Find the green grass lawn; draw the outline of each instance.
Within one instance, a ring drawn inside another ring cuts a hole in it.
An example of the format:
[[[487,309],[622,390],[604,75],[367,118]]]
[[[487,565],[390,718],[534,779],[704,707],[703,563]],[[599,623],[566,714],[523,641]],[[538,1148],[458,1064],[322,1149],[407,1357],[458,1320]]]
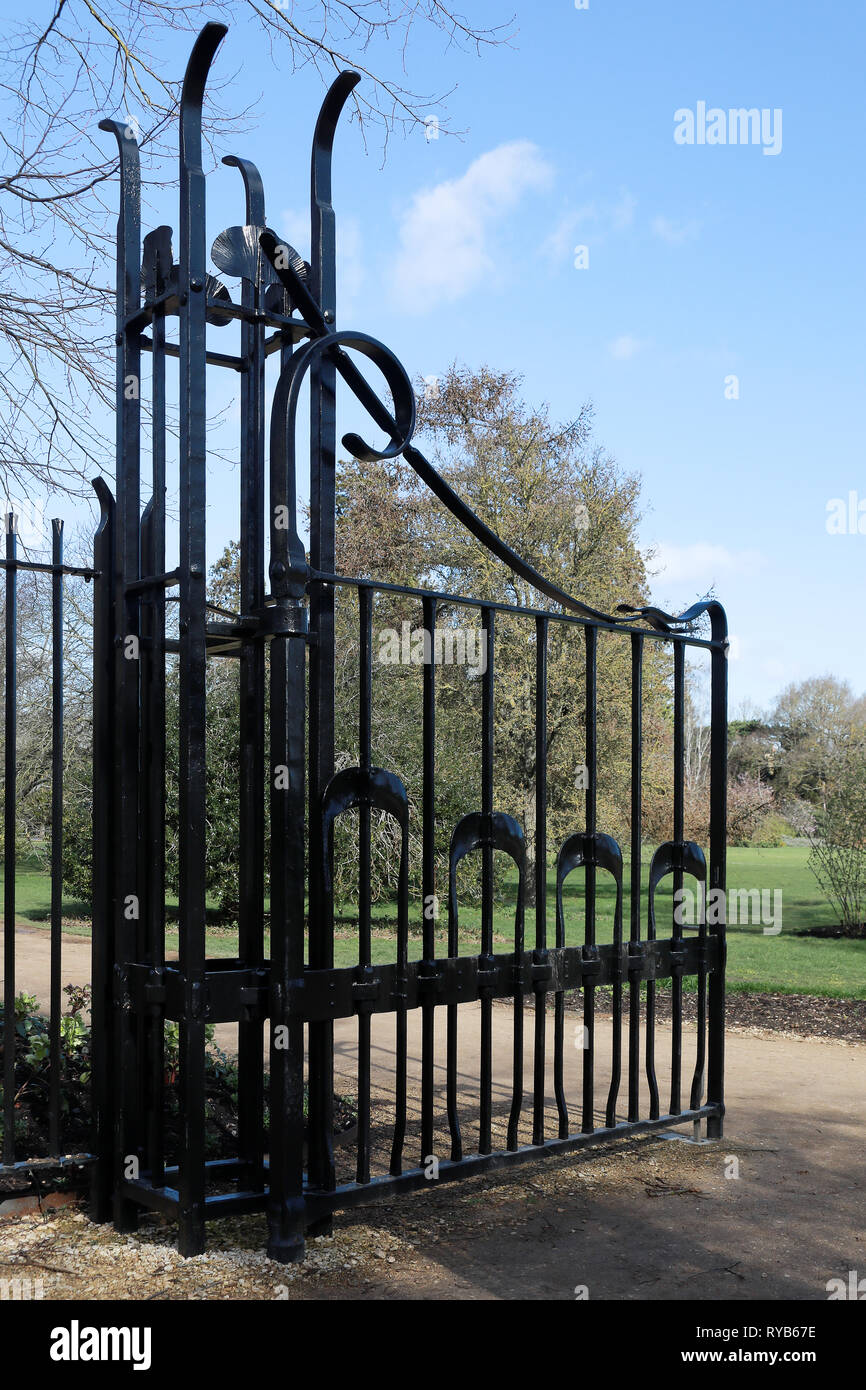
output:
[[[782,932],[766,936],[760,924],[728,925],[728,983],[732,990],[801,993],[866,1000],[866,941],[825,939],[804,935],[812,927],[833,925],[838,916],[822,894],[807,866],[808,848],[793,846],[776,849],[731,849],[728,853],[728,888],[782,890]],[[42,868],[32,862],[19,867],[16,881],[17,919],[47,928],[50,903],[49,878]],[[375,904],[373,908],[373,961],[380,964],[394,959],[394,904]],[[583,938],[582,871],[576,870],[567,882],[563,896],[567,943],[578,944]],[[494,917],[495,951],[507,952],[513,940],[515,877],[506,880],[505,901],[497,905]],[[340,967],[357,961],[353,910],[349,904],[338,914],[335,962]],[[612,940],[614,892],[608,875],[598,872],[598,941]],[[460,953],[471,954],[479,950],[480,910],[468,905],[460,913]],[[229,957],[237,953],[236,931],[212,925],[208,932],[208,954]],[[64,907],[65,930],[89,935],[87,905],[66,900]],[[658,934],[668,934],[671,920],[671,879],[657,895]],[[420,955],[420,905],[412,904],[410,955]],[[445,955],[446,907],[443,899],[436,934],[437,955]],[[554,941],[553,870],[548,872],[548,941]],[[526,945],[535,944],[534,908],[526,916]],[[177,932],[169,926],[165,945],[170,953],[177,949]],[[625,895],[625,935],[628,931],[628,899]],[[644,887],[650,855],[645,854]],[[645,935],[646,909],[643,905],[642,920]]]

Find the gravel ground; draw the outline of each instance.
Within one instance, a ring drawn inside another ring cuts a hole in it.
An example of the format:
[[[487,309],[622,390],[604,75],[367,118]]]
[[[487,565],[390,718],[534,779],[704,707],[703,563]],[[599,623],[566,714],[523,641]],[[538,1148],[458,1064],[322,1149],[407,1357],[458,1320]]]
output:
[[[44,1298],[67,1300],[399,1300],[574,1299],[577,1286],[588,1288],[590,1299],[826,1299],[827,1280],[866,1268],[866,1194],[862,1162],[865,1047],[836,1036],[791,1036],[791,1018],[814,1029],[858,1029],[859,1006],[821,999],[814,1014],[802,997],[779,1000],[772,1031],[759,996],[731,996],[732,1004],[759,1009],[754,1022],[737,1010],[727,1039],[727,1134],[722,1144],[702,1146],[650,1137],[534,1163],[337,1214],[333,1236],[309,1240],[305,1262],[285,1268],[266,1259],[263,1215],[209,1222],[207,1254],[185,1261],[174,1250],[175,1229],[149,1213],[134,1236],[119,1235],[69,1207],[0,1220],[0,1279],[41,1280]],[[385,1171],[393,1114],[393,1015],[374,1019],[374,1171]],[[509,1106],[511,1021],[506,1010],[494,1010],[495,1144],[502,1144]],[[467,1005],[458,1069],[466,1089],[467,1141],[473,1140],[478,1070],[478,1012]],[[357,1029],[338,1027],[338,1086],[349,1087],[355,1062]],[[418,1038],[411,1035],[410,1127],[419,1119]],[[579,1096],[582,1054],[569,1046],[565,1060],[568,1095]],[[611,1030],[600,1029],[596,1100],[603,1100]],[[669,1059],[669,1029],[660,1022],[657,1061]],[[437,1134],[433,1151],[447,1154],[446,1136]],[[340,1169],[352,1161],[349,1151],[340,1154]]]
[[[95,1225],[80,1211],[69,1208],[55,1214],[30,1214],[0,1223],[0,1278],[42,1280],[42,1297],[54,1300],[263,1300],[296,1297],[295,1285],[318,1284],[335,1276],[357,1278],[411,1250],[400,1237],[364,1226],[337,1229],[336,1235],[310,1240],[305,1262],[287,1267],[269,1260],[264,1252],[265,1228],[263,1218],[226,1219],[213,1225],[210,1242],[213,1247],[201,1256],[184,1260],[173,1247],[174,1228],[148,1218],[135,1236],[118,1236],[110,1226]]]
[[[313,1298],[478,1297],[469,1280],[454,1279],[451,1252],[490,1235],[491,1224],[512,1258],[527,1242],[546,1241],[558,1225],[573,1237],[581,1232],[588,1204],[598,1192],[631,1189],[655,1200],[671,1197],[693,1201],[708,1196],[721,1180],[716,1151],[648,1139],[625,1141],[599,1155],[576,1154],[525,1169],[475,1179],[337,1216],[333,1235],[308,1240],[306,1260],[286,1267],[266,1258],[266,1227],[263,1215],[224,1219],[209,1226],[209,1250],[201,1256],[184,1260],[173,1247],[176,1229],[158,1216],[147,1214],[135,1236],[120,1236],[72,1206],[0,1221],[0,1278],[41,1280],[41,1297],[53,1300],[301,1300]]]

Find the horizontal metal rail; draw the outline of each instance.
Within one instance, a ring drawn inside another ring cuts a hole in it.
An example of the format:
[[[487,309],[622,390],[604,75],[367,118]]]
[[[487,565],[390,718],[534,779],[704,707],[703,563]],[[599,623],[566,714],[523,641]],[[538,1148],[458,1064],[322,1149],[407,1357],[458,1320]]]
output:
[[[303,977],[290,982],[287,1001],[294,1015],[305,1022],[352,1017],[360,1013],[379,1013],[471,1003],[483,998],[512,999],[518,986],[525,995],[553,995],[589,984],[598,987],[617,983],[680,979],[714,971],[720,962],[716,937],[639,941],[621,945],[575,946],[502,954],[455,956],[370,966],[359,981],[355,966],[321,970],[306,967]],[[269,984],[270,962],[252,970],[231,959],[208,961],[203,984],[193,999],[196,1012],[210,1024],[266,1018],[270,1015]],[[134,963],[117,973],[116,1000],[121,1008],[142,1011],[159,1004],[168,1020],[179,1020],[189,1006],[188,980],[177,966]]]
[[[78,567],[65,565],[8,558],[0,560],[0,569],[24,570],[64,576],[81,577],[88,581],[101,577],[99,571],[85,567]]]
[[[651,627],[639,627],[623,621],[607,621],[564,612],[479,598],[446,591],[419,588],[362,577],[313,572],[307,583],[308,588],[330,585],[368,591],[398,594],[420,600],[435,600],[438,605],[451,604],[465,607],[530,618],[543,618],[567,625],[651,638],[663,643],[680,643],[708,650],[726,650],[727,639],[720,641],[700,637],[689,631],[660,631]]]

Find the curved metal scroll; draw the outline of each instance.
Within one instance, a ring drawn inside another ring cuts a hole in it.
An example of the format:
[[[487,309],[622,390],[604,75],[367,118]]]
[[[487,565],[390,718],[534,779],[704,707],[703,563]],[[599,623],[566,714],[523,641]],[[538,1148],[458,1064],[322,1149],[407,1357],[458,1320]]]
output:
[[[296,418],[303,377],[325,354],[348,346],[368,357],[382,372],[394,396],[397,414],[390,443],[383,449],[375,449],[356,435],[346,435],[347,447],[351,447],[358,457],[368,459],[392,458],[399,454],[414,428],[415,404],[410,382],[397,358],[379,341],[366,334],[345,331],[314,340],[296,351],[283,368],[274,397],[271,416],[271,568],[272,591],[274,598],[301,597],[309,574],[304,547],[297,530],[295,446]],[[279,525],[279,509],[284,507],[288,525]]]
[[[592,864],[609,872],[614,879],[616,890],[614,921],[614,947],[618,967],[614,986],[612,1070],[606,1108],[606,1125],[610,1128],[616,1124],[616,1105],[621,1077],[622,941],[623,861],[621,848],[614,838],[606,834],[575,833],[562,844],[557,861],[556,886],[556,918],[557,946],[565,946],[563,891],[564,881],[575,868]],[[585,996],[585,1027],[590,1031],[583,1050],[584,1062],[584,1094],[592,1096],[594,1048],[593,1044],[594,1010],[592,999],[593,982],[590,978]],[[555,1076],[555,1091],[561,1126],[569,1126],[560,1065]],[[595,946],[584,944],[584,958],[592,959]],[[561,1058],[562,1048],[558,1046],[557,1055]]]

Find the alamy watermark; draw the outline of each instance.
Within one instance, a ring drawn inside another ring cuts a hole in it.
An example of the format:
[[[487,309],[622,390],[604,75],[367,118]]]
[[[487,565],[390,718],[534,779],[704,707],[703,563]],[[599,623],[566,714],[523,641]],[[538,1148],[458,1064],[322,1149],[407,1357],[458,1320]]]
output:
[[[828,1296],[828,1301],[842,1300],[861,1301],[866,1301],[866,1278],[858,1278],[858,1272],[854,1270],[849,1270],[847,1281],[839,1277],[830,1279],[825,1286]]]
[[[728,889],[712,889],[706,893],[705,920],[707,925],[762,925],[764,935],[779,935],[782,930],[782,889]],[[686,887],[674,891],[674,919],[677,925],[695,926],[699,924],[699,894]]]
[[[680,145],[761,145],[763,155],[777,156],[782,150],[782,108],[730,108],[708,107],[706,101],[697,101],[695,110],[680,107],[674,114],[674,141]]]
[[[830,535],[866,535],[866,497],[860,499],[856,490],[849,490],[847,498],[834,498],[827,501],[825,528]]]
[[[412,629],[410,623],[404,619],[399,633],[393,628],[383,629],[379,635],[378,662],[384,665],[460,665],[476,674],[483,674],[487,667],[487,650],[486,635],[483,630],[476,628],[437,627],[432,634],[425,628]]]
[[[0,1279],[0,1301],[40,1301],[44,1299],[44,1282],[42,1278],[31,1279],[29,1276],[20,1278],[6,1278]]]

